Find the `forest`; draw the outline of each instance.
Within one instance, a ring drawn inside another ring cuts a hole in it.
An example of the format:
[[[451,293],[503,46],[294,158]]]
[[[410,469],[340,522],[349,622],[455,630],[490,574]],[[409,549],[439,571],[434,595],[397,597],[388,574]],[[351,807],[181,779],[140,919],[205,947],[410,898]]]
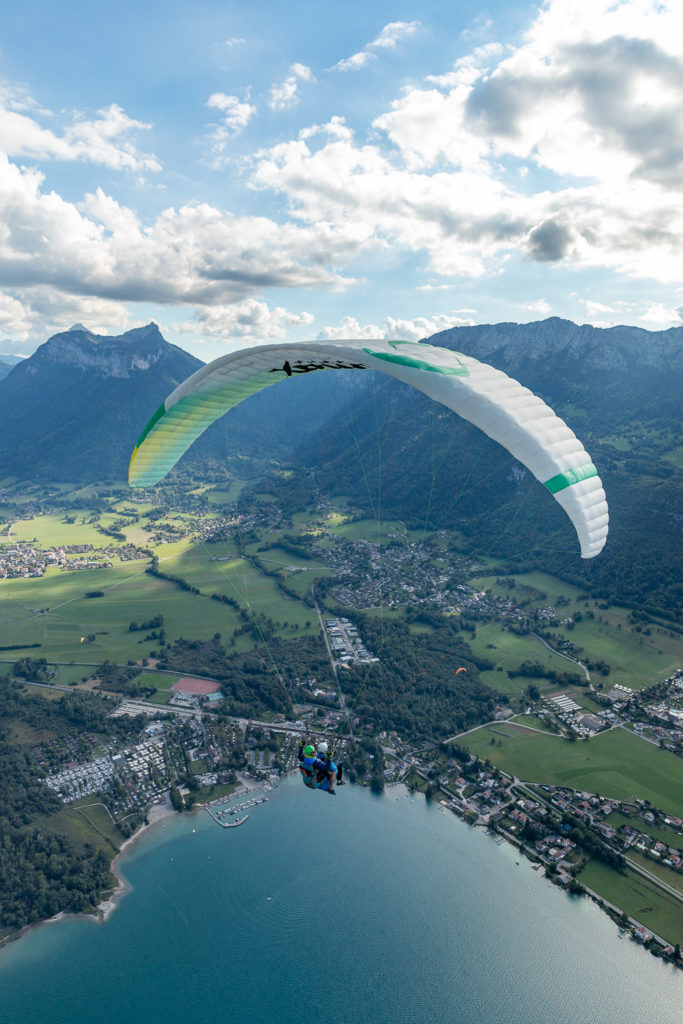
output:
[[[115,881],[109,869],[110,857],[87,842],[79,842],[59,832],[50,822],[50,817],[62,807],[61,800],[40,780],[45,771],[39,767],[31,750],[30,737],[60,736],[75,730],[87,730],[92,733],[115,733],[123,737],[136,734],[140,723],[135,719],[106,719],[107,709],[100,698],[81,694],[68,694],[61,700],[49,700],[39,696],[28,696],[21,685],[0,677],[0,868],[0,935],[61,912],[92,911]]]

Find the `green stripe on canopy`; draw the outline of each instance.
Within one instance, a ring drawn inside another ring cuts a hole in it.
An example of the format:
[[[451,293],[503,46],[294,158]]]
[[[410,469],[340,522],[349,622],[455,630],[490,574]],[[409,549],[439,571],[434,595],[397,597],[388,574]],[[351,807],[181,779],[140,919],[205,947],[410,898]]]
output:
[[[578,482],[594,477],[598,475],[596,468],[591,462],[584,465],[557,475],[544,482],[544,486],[553,494],[554,494]]]

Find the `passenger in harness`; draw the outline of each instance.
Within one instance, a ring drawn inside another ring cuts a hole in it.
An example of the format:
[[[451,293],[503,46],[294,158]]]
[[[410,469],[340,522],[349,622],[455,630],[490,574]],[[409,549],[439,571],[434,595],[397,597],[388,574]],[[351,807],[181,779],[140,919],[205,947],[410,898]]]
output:
[[[301,740],[298,753],[299,767],[304,784],[309,788],[318,789],[336,796],[334,785],[336,780],[338,785],[343,785],[343,765],[334,763],[328,751],[328,745],[324,740],[320,743],[317,750],[312,744],[306,744]]]

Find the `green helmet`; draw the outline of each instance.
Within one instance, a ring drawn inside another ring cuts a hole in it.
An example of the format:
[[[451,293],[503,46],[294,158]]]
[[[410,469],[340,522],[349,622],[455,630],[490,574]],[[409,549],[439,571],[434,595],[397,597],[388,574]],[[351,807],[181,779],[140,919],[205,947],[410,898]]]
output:
[[[307,745],[304,749],[304,754],[307,756],[314,756],[316,752],[315,747],[311,745]]]

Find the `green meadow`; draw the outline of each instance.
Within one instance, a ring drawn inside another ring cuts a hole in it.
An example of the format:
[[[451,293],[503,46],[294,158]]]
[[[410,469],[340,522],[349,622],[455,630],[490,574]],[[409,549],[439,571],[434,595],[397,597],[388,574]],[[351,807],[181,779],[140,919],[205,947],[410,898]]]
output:
[[[525,781],[554,785],[563,785],[620,800],[638,798],[648,800],[656,806],[677,816],[683,816],[683,761],[670,752],[659,748],[621,729],[610,730],[585,741],[572,742],[557,736],[523,731],[507,723],[496,723],[463,735],[458,741],[479,757],[490,760],[499,768]]]
[[[165,572],[180,576],[208,596],[214,593],[222,593],[236,601],[252,615],[262,614],[276,622],[283,625],[275,631],[288,636],[296,625],[300,631],[306,631],[305,621],[311,622],[309,630],[317,633],[319,629],[313,609],[286,595],[279,589],[277,579],[263,573],[244,557],[231,557],[230,552],[220,544],[198,546],[166,561],[160,568]],[[212,602],[229,622],[234,620],[233,629],[241,624],[234,610],[217,602]],[[195,636],[187,629],[184,636]],[[189,595],[177,590],[187,599]]]
[[[568,672],[572,673],[582,671],[566,659],[548,649],[531,635],[521,636],[508,630],[500,622],[492,622],[477,626],[476,636],[465,635],[467,642],[476,656],[486,658],[496,664],[496,669],[480,672],[480,678],[489,686],[498,692],[513,697],[521,696],[530,683],[536,685],[542,692],[557,685],[553,682],[539,678],[529,678],[522,676],[509,679],[507,675],[508,670],[516,670],[525,661],[541,664],[551,670],[563,673]]]
[[[680,902],[666,894],[654,883],[628,868],[623,874],[615,871],[599,861],[590,860],[578,875],[580,881],[597,892],[643,925],[673,944],[683,944],[683,919]]]
[[[77,842],[89,842],[106,853],[109,857],[118,852],[123,841],[123,837],[104,805],[97,802],[95,797],[85,797],[53,814],[42,818],[40,823],[48,830],[63,834]]]
[[[515,576],[516,587],[510,589],[503,583],[497,583],[495,576],[481,576],[470,581],[473,586],[510,599],[528,610],[557,604],[559,598],[568,599],[569,603],[557,609],[558,617],[573,617],[580,612],[582,617],[571,630],[561,627],[552,627],[553,632],[564,634],[568,640],[582,649],[578,659],[583,661],[606,662],[610,667],[609,676],[603,677],[598,673],[591,674],[594,685],[601,683],[605,689],[610,689],[616,682],[637,690],[671,674],[683,661],[683,637],[662,627],[650,626],[651,634],[632,632],[628,609],[617,606],[601,609],[595,601],[578,600],[582,593],[576,588],[545,573],[535,572]],[[574,671],[569,662],[565,661],[564,670]],[[593,618],[586,617],[588,612],[592,612]]]
[[[79,512],[75,516],[75,523],[67,523],[65,515],[46,515],[18,521],[12,524],[8,539],[10,543],[19,541],[30,542],[35,541],[38,546],[45,547],[90,544],[95,548],[103,548],[116,541],[98,532],[94,525],[83,521],[84,518],[90,518],[90,513],[83,514]],[[104,521],[101,525],[108,525]]]
[[[0,652],[7,659],[28,655],[45,658],[51,662],[75,662],[80,665],[99,664],[105,659],[121,663],[146,657],[158,644],[153,640],[145,641],[146,631],[129,632],[130,621],[144,622],[162,613],[168,641],[181,637],[206,640],[218,632],[228,635],[238,622],[234,610],[205,596],[190,594],[171,582],[151,577],[140,568],[130,573],[142,563],[126,563],[107,570],[86,570],[70,573],[56,573],[39,579],[3,581],[0,587],[0,645],[40,643],[41,648]],[[105,592],[103,598],[86,598],[84,593],[101,589]]]

